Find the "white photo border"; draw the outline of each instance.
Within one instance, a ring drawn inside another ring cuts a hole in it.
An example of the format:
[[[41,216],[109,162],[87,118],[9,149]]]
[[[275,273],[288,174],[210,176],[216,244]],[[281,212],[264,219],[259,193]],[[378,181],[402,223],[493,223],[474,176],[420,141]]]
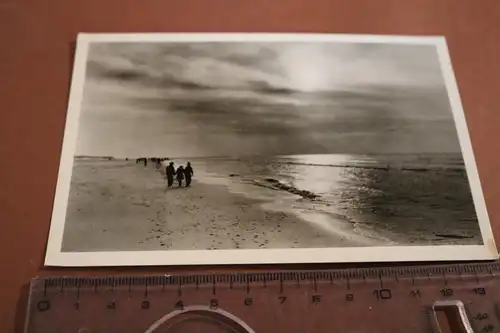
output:
[[[45,266],[124,266],[256,264],[325,263],[385,262],[443,261],[494,260],[499,258],[483,194],[464,113],[445,37],[439,36],[409,36],[375,35],[285,33],[98,33],[80,33],[78,37],[65,127],[57,183],[45,260]],[[432,45],[436,48],[456,127],[482,237],[483,245],[404,246],[281,249],[189,250],[85,252],[62,252],[61,249],[77,139],[80,113],[82,102],[89,43],[100,42],[112,43],[117,42],[208,42],[327,42]]]

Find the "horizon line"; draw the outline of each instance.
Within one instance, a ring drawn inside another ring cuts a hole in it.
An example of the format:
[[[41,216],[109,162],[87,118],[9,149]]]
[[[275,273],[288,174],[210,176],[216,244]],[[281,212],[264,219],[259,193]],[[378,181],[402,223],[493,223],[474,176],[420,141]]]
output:
[[[259,154],[237,155],[223,155],[201,156],[175,156],[171,157],[151,155],[143,156],[125,156],[103,155],[88,155],[82,154],[74,155],[74,158],[96,158],[129,159],[152,158],[180,159],[192,159],[225,158],[230,158],[259,157],[279,157],[313,155],[441,155],[445,154],[452,155],[459,155],[463,156],[463,152],[459,151],[437,152],[426,152],[391,152],[369,153],[351,153],[347,152],[339,153],[308,153],[286,154]]]

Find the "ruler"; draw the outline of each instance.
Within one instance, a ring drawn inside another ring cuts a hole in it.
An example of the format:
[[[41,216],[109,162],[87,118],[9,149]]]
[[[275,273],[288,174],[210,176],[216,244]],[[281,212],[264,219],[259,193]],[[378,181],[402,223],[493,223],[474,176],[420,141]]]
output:
[[[484,263],[435,266],[423,266],[303,271],[268,271],[245,273],[184,274],[176,275],[69,277],[45,277],[32,279],[25,329],[25,333],[113,333],[117,332],[152,333],[194,333],[198,332],[269,333],[333,333],[409,333],[418,332],[489,333],[500,332],[500,263]]]

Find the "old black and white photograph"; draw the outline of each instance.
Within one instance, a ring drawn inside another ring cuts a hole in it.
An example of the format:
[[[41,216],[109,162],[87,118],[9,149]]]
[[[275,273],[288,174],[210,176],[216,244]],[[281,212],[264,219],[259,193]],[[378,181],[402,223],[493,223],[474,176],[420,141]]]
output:
[[[493,259],[497,257],[471,144],[445,40],[440,37],[424,37],[292,34],[81,34],[78,39],[46,264],[67,266],[390,261]]]

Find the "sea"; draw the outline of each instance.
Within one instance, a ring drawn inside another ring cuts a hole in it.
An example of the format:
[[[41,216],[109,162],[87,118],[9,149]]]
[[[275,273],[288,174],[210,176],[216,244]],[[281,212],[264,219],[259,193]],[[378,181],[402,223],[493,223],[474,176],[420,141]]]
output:
[[[483,243],[465,166],[461,154],[407,154],[361,155],[330,154],[326,155],[262,156],[239,157],[189,158],[195,170],[195,180],[226,185],[231,192],[261,200],[265,208],[295,213],[324,229],[339,229],[339,223],[344,231],[381,245],[478,245]],[[177,165],[186,163],[188,159],[172,159]]]

